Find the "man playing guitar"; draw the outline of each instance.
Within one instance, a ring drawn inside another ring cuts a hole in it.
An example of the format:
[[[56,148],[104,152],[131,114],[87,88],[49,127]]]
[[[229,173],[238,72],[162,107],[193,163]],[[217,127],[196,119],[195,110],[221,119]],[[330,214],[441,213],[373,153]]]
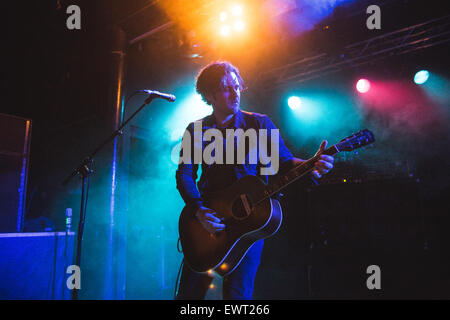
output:
[[[227,62],[213,62],[202,69],[197,77],[196,90],[208,104],[212,105],[213,110],[212,114],[200,120],[203,132],[213,128],[225,133],[227,129],[253,129],[257,130],[266,129],[270,138],[270,131],[277,128],[266,115],[248,112],[240,110],[240,96],[244,86],[243,81],[236,67]],[[207,193],[224,189],[240,178],[249,175],[259,176],[266,184],[273,177],[260,175],[261,164],[245,163],[224,164],[201,162],[202,173],[200,179],[196,184],[198,165],[193,159],[187,163],[180,161],[176,175],[177,187],[186,204],[201,224],[212,236],[226,230],[227,222],[217,216],[215,210],[208,208],[203,196]],[[223,299],[252,299],[254,280],[260,261],[263,245],[263,239],[257,241],[248,249],[236,268],[223,278]],[[177,299],[204,299],[212,279],[207,273],[195,272],[184,263],[181,276]],[[327,173],[333,168],[334,157],[320,153],[326,149],[327,141],[323,141],[317,153],[318,157],[311,172],[311,177],[318,178]],[[284,171],[306,161],[293,156],[279,136],[277,141],[280,171]],[[187,133],[194,137],[194,125],[192,122],[187,129]],[[203,151],[206,145],[202,142],[201,146],[195,146]]]

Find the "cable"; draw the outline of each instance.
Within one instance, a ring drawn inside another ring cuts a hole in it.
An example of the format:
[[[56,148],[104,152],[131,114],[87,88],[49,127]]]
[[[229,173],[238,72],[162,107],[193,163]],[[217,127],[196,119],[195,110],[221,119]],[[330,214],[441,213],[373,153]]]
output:
[[[175,284],[174,299],[174,300],[176,299],[179,287],[179,283],[181,271],[184,264],[184,257],[183,260],[181,262],[180,267],[178,272],[177,277]]]
[[[175,299],[176,299],[179,284],[180,276],[181,271],[184,263],[184,257],[182,261],[183,262],[181,262],[177,277],[175,284],[174,300]],[[181,243],[180,238],[178,238],[177,243],[177,251],[181,253],[183,252],[182,249],[181,247],[180,249],[180,245]]]
[[[138,89],[137,91],[133,92],[126,100],[124,104],[124,109],[125,107],[131,98],[136,94],[140,92]]]

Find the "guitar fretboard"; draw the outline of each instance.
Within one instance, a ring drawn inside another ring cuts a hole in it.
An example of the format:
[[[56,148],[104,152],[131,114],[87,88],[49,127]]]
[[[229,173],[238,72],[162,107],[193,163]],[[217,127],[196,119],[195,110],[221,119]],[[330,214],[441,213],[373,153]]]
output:
[[[313,170],[315,162],[318,160],[321,154],[329,155],[333,155],[339,152],[339,150],[335,144],[329,148],[323,151],[322,153],[311,158],[289,170],[288,172],[278,176],[271,184],[266,187],[263,194],[258,199],[253,205],[256,205],[277,193],[287,186],[295,181],[300,178],[309,173]]]

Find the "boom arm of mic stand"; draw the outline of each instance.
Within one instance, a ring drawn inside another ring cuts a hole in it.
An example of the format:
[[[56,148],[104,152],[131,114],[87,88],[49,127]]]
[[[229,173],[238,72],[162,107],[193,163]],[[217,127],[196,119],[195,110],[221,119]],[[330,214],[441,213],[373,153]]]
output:
[[[78,167],[74,169],[70,175],[65,178],[61,185],[64,186],[74,177],[78,174],[82,174],[85,167],[86,167],[87,163],[92,161],[94,157],[105,145],[114,140],[116,136],[123,134],[122,130],[128,123],[130,121],[148,104],[157,97],[153,96],[149,96],[144,102],[125,122],[106,139],[89,155],[83,161]]]

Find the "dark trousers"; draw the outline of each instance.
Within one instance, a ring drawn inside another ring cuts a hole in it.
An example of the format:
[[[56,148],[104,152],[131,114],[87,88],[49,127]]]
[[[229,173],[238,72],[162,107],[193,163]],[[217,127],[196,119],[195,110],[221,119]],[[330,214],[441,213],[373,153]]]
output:
[[[260,263],[260,259],[263,247],[263,240],[259,240],[250,248],[236,269],[232,271],[233,272],[223,278],[223,286],[222,291],[224,300],[248,300],[252,299],[255,276]],[[183,299],[200,300],[204,298],[213,278],[205,273],[197,273],[193,271],[184,263],[182,271],[178,293],[176,299]]]

